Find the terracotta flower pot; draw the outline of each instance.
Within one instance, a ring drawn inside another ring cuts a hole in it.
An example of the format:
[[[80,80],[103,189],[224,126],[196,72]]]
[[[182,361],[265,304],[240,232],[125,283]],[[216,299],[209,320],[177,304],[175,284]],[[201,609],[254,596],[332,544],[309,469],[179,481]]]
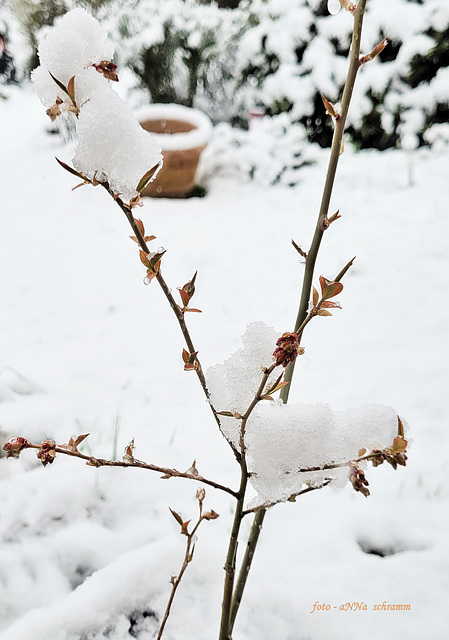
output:
[[[161,146],[164,160],[162,168],[154,179],[142,192],[143,196],[181,198],[188,196],[193,190],[195,186],[195,176],[200,155],[210,138],[212,131],[212,124],[208,117],[198,110],[175,104],[153,104],[140,109],[136,114],[142,127],[153,134],[156,140]]]

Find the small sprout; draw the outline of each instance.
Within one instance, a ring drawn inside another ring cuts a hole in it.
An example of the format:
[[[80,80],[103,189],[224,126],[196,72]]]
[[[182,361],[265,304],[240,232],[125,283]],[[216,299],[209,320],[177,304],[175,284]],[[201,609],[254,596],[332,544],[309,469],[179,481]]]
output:
[[[130,199],[129,203],[129,207],[131,210],[136,207],[141,207],[144,205],[143,204],[140,199],[140,195],[138,195]]]
[[[229,417],[235,417],[234,413],[230,411],[218,411],[217,414],[218,415]]]
[[[283,375],[282,373],[278,378],[273,385],[271,385],[261,397],[262,400],[268,400],[272,401],[274,400],[271,396],[271,394],[275,393],[281,389],[285,386],[289,384],[288,382],[280,382]],[[304,353],[304,348],[300,347],[298,349],[298,355],[300,352]]]
[[[95,468],[99,468],[102,466],[99,461],[95,458],[94,457],[90,457],[88,462],[85,464],[88,466],[94,466]]]
[[[140,180],[135,190],[140,194],[147,185],[154,179],[162,165],[162,162],[160,161],[149,170],[144,175]]]
[[[192,463],[191,467],[185,472],[187,473],[196,476],[200,475],[196,467],[196,461],[195,459]]]
[[[292,239],[291,242],[294,247],[301,256],[303,258],[306,260],[307,260],[307,252],[303,251],[299,245]]]
[[[169,507],[169,509],[173,516],[180,526],[184,525],[183,524],[183,521],[181,516],[175,511]]]
[[[134,448],[135,448],[134,443],[134,437],[125,448],[123,457],[123,461],[128,463],[132,465],[135,461],[133,454]]]
[[[219,516],[220,515],[213,510],[210,510],[203,515],[203,518],[206,520],[213,520],[218,518]]]
[[[329,226],[331,224],[338,219],[342,217],[341,216],[339,212],[339,210],[337,210],[337,212],[332,215],[328,220],[328,221]]]
[[[134,221],[137,227],[139,232],[143,239],[145,243],[149,242],[157,238],[153,235],[149,235],[149,236],[145,234],[145,228],[143,223],[141,219],[134,218]],[[135,236],[130,236],[131,239],[138,244],[139,244],[139,239]]]
[[[188,530],[188,526],[191,521],[192,520],[188,520],[188,521],[183,522],[181,528],[181,534],[184,535],[188,536],[189,534]],[[190,561],[191,557],[189,560]]]
[[[195,282],[197,274],[196,271],[191,280],[178,289],[180,293],[181,299],[184,307],[180,308],[182,313],[187,312],[194,312],[201,313],[201,310],[187,307],[195,292]]]
[[[404,435],[404,426],[399,416],[397,416],[398,424],[398,436],[402,437],[403,439]]]
[[[353,461],[349,463],[349,479],[352,484],[355,491],[360,492],[366,497],[370,496],[370,492],[368,488],[369,483],[365,476],[364,472],[361,470],[356,462]]]
[[[359,61],[360,66],[361,66],[372,60],[380,54],[385,48],[388,44],[388,42],[386,38],[385,38],[377,45],[376,45],[370,53],[360,58]]]
[[[336,277],[334,281],[334,282],[338,282],[342,279],[349,269],[353,264],[356,258],[355,255],[343,268]]]
[[[190,354],[186,349],[183,348],[182,357],[184,364],[184,371],[198,371],[199,366],[198,362],[196,358],[198,352],[194,352]]]
[[[43,466],[53,463],[56,453],[55,448],[56,450],[56,444],[53,440],[49,440],[43,442],[37,454],[38,459],[42,462]]]
[[[406,466],[407,456],[406,454],[407,442],[402,436],[395,436],[392,446],[382,450],[375,449],[370,454],[371,458],[370,459],[374,467],[381,465],[385,461],[389,464],[396,470],[398,465],[402,466]]]
[[[144,280],[144,284],[149,284],[158,274],[160,269],[161,259],[165,252],[165,248],[161,250],[153,253],[146,253],[142,250],[140,250],[139,255],[141,261],[147,269],[147,274]]]
[[[345,10],[349,12],[353,15],[355,14],[357,7],[357,5],[353,3],[348,0],[339,0],[340,4]]]
[[[333,118],[337,121],[341,116],[338,112],[333,104],[325,98],[323,94],[320,94],[323,103],[327,113]]]
[[[319,279],[322,292],[322,299],[327,300],[339,294],[343,289],[343,285],[339,282],[333,282],[328,280],[321,275]]]
[[[21,437],[12,437],[8,442],[4,444],[3,449],[6,453],[6,457],[8,458],[10,457],[18,459],[20,455],[21,451],[29,446],[29,442],[25,438]]]
[[[276,348],[273,354],[276,366],[282,365],[285,368],[289,363],[294,362],[297,356],[300,352],[298,334],[294,332],[286,332],[276,341]]]
[[[197,489],[196,496],[197,499],[201,506],[203,502],[206,494],[205,488],[201,487]]]
[[[78,437],[73,436],[70,438],[68,443],[67,444],[63,444],[60,448],[62,448],[68,451],[75,452],[73,453],[78,452],[78,446],[87,438],[89,434],[82,434],[84,435],[76,436]]]

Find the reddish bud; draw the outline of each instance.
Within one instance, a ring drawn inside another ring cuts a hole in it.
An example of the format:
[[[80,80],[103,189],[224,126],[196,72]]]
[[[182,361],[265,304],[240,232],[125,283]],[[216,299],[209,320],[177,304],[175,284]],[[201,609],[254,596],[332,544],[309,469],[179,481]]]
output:
[[[8,442],[4,444],[3,449],[6,453],[6,457],[12,457],[18,459],[21,451],[29,446],[29,442],[25,438],[21,437],[12,437]]]
[[[368,488],[369,483],[366,478],[364,472],[361,470],[356,462],[349,462],[349,479],[352,484],[355,491],[360,492],[366,497],[370,495],[370,492]]]
[[[206,493],[205,489],[203,487],[199,487],[196,493],[196,497],[199,502],[202,503],[204,500]]]
[[[116,72],[117,65],[109,61],[102,61],[97,64],[93,64],[92,66],[107,79],[113,81],[120,81]]]
[[[276,348],[273,354],[276,366],[282,365],[284,367],[295,360],[298,354],[299,348],[299,339],[298,334],[294,333],[286,332],[276,342]]]
[[[38,459],[42,462],[43,466],[53,463],[56,453],[55,448],[56,450],[56,444],[53,440],[49,440],[43,442],[37,454]]]

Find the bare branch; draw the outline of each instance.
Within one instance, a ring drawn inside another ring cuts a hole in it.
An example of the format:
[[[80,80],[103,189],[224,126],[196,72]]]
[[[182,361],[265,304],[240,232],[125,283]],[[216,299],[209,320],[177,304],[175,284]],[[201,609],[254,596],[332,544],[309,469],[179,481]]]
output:
[[[105,467],[139,468],[157,472],[163,475],[164,479],[175,477],[188,479],[203,483],[232,495],[236,499],[240,499],[240,493],[226,486],[204,477],[198,473],[185,472],[181,472],[176,469],[159,466],[134,459],[132,461],[126,460],[119,461],[113,460],[109,460],[92,456],[86,455],[76,450],[68,449],[62,446],[53,446],[52,449],[55,454],[61,454],[85,460],[87,464],[98,468]],[[35,444],[27,441],[20,449],[34,448],[41,452],[42,444]]]

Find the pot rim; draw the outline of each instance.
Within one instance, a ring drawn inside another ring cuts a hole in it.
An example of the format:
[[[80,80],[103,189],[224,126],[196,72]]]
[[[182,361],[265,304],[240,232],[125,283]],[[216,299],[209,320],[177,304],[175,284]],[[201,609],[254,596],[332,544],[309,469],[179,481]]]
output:
[[[213,126],[210,120],[206,114],[200,110],[176,104],[158,104],[156,103],[144,106],[137,110],[135,114],[140,123],[150,120],[158,119],[177,120],[183,121],[191,124],[194,128],[189,132],[169,134],[165,133],[151,133],[157,143],[161,146],[163,150],[170,151],[189,149],[206,146],[212,135]]]

